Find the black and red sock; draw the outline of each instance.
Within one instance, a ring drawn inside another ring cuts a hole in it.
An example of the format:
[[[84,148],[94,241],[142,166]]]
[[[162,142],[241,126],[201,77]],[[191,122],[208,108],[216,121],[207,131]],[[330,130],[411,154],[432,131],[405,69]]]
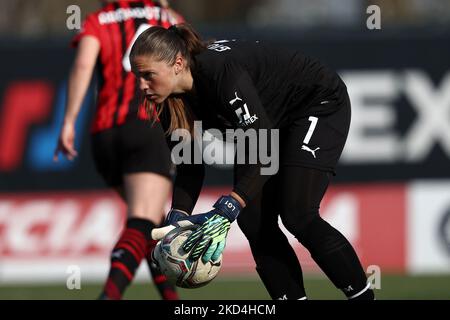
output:
[[[117,243],[111,253],[111,265],[109,274],[101,298],[114,300],[121,299],[124,292],[133,279],[136,271],[142,260],[147,254],[148,244],[151,239],[151,232],[155,225],[150,221],[146,219],[136,218],[131,218],[127,220],[126,227]]]
[[[179,297],[175,287],[160,270],[155,263],[151,260],[151,254],[155,247],[158,242],[154,240],[150,240],[148,244],[147,251],[147,262],[155,285],[160,295],[163,300],[179,300]]]

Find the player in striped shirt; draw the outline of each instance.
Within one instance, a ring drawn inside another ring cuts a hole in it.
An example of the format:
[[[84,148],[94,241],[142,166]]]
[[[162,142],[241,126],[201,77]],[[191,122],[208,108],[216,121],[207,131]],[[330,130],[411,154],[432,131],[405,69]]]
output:
[[[104,1],[100,10],[87,16],[79,33],[73,40],[72,45],[78,48],[73,68],[70,74],[65,116],[55,155],[56,160],[60,151],[71,160],[77,155],[74,145],[75,134],[74,125],[93,74],[97,71],[98,85],[97,104],[91,129],[92,149],[96,167],[108,186],[114,188],[126,203],[128,210],[128,218],[124,229],[111,254],[111,268],[101,298],[106,299],[120,299],[134,276],[135,272],[143,259],[147,259],[156,285],[164,299],[178,299],[177,293],[174,288],[152,263],[149,257],[155,245],[150,236],[151,229],[160,224],[164,216],[163,208],[171,190],[171,180],[173,168],[170,161],[170,153],[165,143],[164,134],[159,122],[150,121],[142,105],[136,79],[131,70],[128,57],[133,43],[142,32],[152,26],[160,26],[166,28],[183,21],[183,18],[164,3],[148,0],[121,0],[117,1]]]

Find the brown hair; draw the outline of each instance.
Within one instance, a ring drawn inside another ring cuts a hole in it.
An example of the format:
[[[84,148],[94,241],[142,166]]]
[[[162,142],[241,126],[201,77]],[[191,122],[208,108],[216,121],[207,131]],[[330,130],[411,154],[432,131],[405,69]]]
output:
[[[157,26],[152,27],[143,32],[137,39],[132,48],[130,55],[130,60],[132,63],[137,56],[150,56],[154,58],[158,61],[163,61],[171,65],[175,63],[177,55],[180,54],[186,59],[188,68],[193,68],[193,56],[203,51],[207,48],[207,44],[201,41],[200,37],[194,29],[187,24],[178,24],[167,29]],[[193,131],[193,125],[194,119],[192,111],[188,105],[185,105],[183,99],[179,97],[169,97],[161,105],[156,105],[152,102],[146,99],[145,106],[148,114],[152,116],[156,114],[159,116],[165,108],[168,108],[170,115],[170,125],[166,133],[169,134],[178,128],[187,129],[192,135]]]

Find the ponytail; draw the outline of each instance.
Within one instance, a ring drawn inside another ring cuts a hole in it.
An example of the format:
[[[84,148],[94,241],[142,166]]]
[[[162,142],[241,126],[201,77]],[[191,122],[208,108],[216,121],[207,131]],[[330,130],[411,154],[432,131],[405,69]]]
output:
[[[202,42],[197,32],[188,24],[172,25],[169,29],[157,26],[152,27],[143,32],[138,38],[132,48],[130,55],[131,64],[137,56],[150,56],[158,61],[163,61],[170,65],[175,63],[177,55],[180,54],[187,60],[187,68],[193,69],[194,56],[207,49],[207,43]],[[152,101],[146,101],[145,105],[147,113],[151,116],[156,114],[160,115],[165,108],[168,108],[170,113],[170,126],[165,134],[170,134],[175,130],[179,128],[188,130],[192,135],[194,120],[193,113],[189,106],[184,104],[184,101],[178,97],[169,97],[161,104],[156,106]]]
[[[189,66],[193,65],[192,64],[192,57],[198,54],[207,49],[207,44],[203,42],[198,34],[190,25],[186,24],[180,24],[176,25],[172,25],[168,30],[174,33],[179,37],[183,39],[186,50],[187,55],[182,55],[189,59]]]

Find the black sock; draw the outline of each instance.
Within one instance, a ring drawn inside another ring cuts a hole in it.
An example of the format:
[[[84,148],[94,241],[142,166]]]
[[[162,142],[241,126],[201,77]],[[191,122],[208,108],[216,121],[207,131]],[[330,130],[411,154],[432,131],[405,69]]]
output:
[[[373,291],[370,287],[370,283],[367,283],[367,277],[352,246],[348,242],[348,244],[332,252],[319,256],[312,256],[314,260],[320,267],[337,288],[339,288],[348,298],[361,300],[362,299],[374,300],[374,296]]]
[[[148,247],[146,258],[148,266],[152,276],[154,285],[155,285],[160,295],[163,300],[179,300],[179,297],[176,291],[175,287],[160,270],[152,260],[151,257],[151,253],[154,249],[157,243],[158,242],[153,240],[149,242]]]
[[[126,227],[117,243],[112,251],[111,258],[111,267],[101,298],[106,299],[121,299],[124,291],[131,282],[138,267],[145,256],[146,256],[148,243],[151,239],[151,232],[154,227],[153,223],[147,219],[131,218],[127,220]]]

